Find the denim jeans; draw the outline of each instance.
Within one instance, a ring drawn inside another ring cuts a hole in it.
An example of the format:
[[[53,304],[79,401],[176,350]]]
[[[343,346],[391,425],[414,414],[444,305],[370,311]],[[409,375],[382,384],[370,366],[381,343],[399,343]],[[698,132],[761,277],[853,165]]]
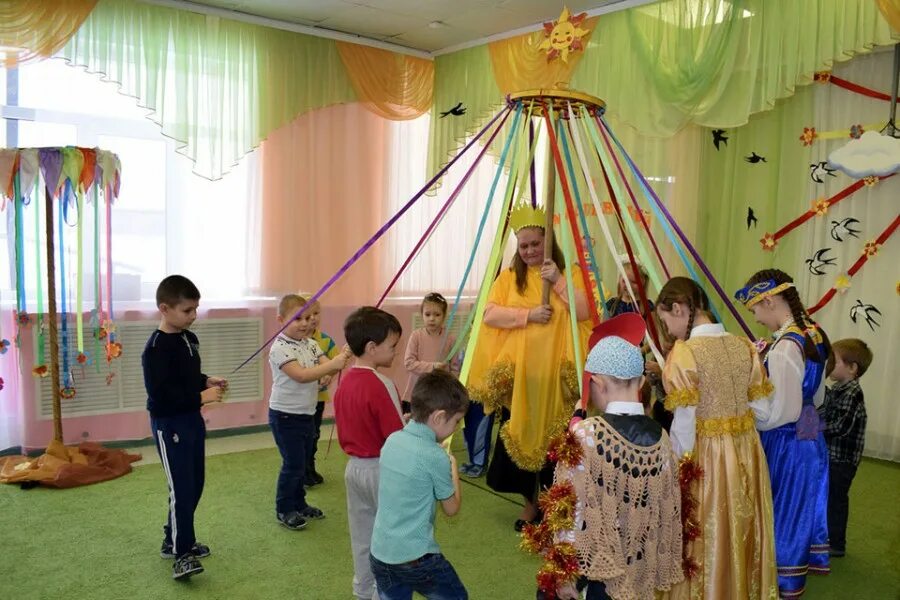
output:
[[[445,558],[441,553],[436,554],[427,554],[418,560],[407,563],[395,565],[383,563],[373,556],[370,557],[372,571],[376,581],[378,594],[381,600],[412,600],[413,592],[417,592],[429,600],[468,600],[468,594],[452,565]]]
[[[292,414],[269,409],[269,421],[273,436],[282,458],[282,465],[277,482],[276,495],[276,513],[285,514],[294,511],[301,511],[307,508],[304,484],[308,458],[315,443],[314,416]]]

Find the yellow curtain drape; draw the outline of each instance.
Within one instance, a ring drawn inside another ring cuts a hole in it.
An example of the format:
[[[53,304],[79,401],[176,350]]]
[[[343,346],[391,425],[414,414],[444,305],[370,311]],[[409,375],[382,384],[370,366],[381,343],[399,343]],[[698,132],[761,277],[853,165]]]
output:
[[[336,42],[337,48],[352,85],[360,101],[375,114],[391,120],[407,120],[419,117],[431,108],[434,90],[434,63],[429,60],[346,42]]]
[[[885,19],[895,31],[900,31],[900,0],[876,0],[878,7]]]
[[[545,37],[543,30],[489,43],[489,48],[494,75],[501,92],[505,94],[532,89],[559,87],[567,86],[584,53],[576,52],[570,54],[567,62],[557,59],[548,62],[546,53],[538,48]],[[583,37],[582,43],[586,48],[599,17],[593,17],[584,21],[582,27],[590,32]]]
[[[95,7],[97,0],[7,0],[0,3],[0,58],[5,68],[12,68],[19,64],[42,59],[51,56],[65,45]]]

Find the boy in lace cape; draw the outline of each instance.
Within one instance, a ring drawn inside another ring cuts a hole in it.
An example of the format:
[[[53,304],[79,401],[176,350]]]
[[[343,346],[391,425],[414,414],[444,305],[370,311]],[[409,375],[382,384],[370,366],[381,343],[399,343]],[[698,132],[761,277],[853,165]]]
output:
[[[549,561],[565,554],[578,560],[577,584],[557,577],[554,590],[545,588],[554,579],[545,575],[555,569],[546,564],[538,578],[545,598],[576,599],[585,587],[587,599],[650,600],[682,579],[682,536],[680,492],[677,476],[677,465],[668,436],[654,420],[645,416],[639,393],[643,381],[644,363],[639,344],[645,333],[644,321],[632,312],[610,319],[595,329],[585,368],[585,392],[603,415],[583,420],[572,427],[569,446],[580,449],[573,459],[565,459],[565,449],[560,449],[554,484],[546,498],[545,520],[549,527],[565,521],[554,508],[554,500],[564,498],[566,489],[574,493],[574,510],[565,526],[556,528],[555,543],[544,555]]]

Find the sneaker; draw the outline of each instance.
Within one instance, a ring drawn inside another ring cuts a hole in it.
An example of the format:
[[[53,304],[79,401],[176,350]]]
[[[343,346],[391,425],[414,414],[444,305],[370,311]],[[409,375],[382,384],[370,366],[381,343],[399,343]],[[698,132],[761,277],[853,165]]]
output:
[[[306,508],[297,512],[301,517],[307,520],[317,520],[325,518],[325,514],[319,509],[315,507],[311,506],[307,506]]]
[[[204,570],[199,560],[192,554],[189,553],[177,558],[173,564],[173,572],[172,577],[176,580],[188,579],[192,576],[203,572]]]
[[[466,477],[473,478],[477,478],[481,477],[484,473],[484,466],[474,465],[469,465],[469,468],[463,473]]]
[[[307,521],[298,512],[294,511],[287,513],[277,513],[277,519],[282,526],[292,530],[300,530],[306,527]]]
[[[318,473],[314,471],[308,473],[305,479],[304,483],[304,487],[309,488],[319,485],[324,483],[324,478]]]
[[[458,467],[458,472],[461,474],[466,476],[470,476],[469,473],[470,469],[475,466],[476,465],[474,465],[470,463],[465,463]]]
[[[190,553],[197,558],[205,558],[210,556],[211,552],[209,547],[198,542],[191,547]],[[173,559],[176,557],[173,546],[169,543],[163,542],[160,553],[160,556],[165,559]]]

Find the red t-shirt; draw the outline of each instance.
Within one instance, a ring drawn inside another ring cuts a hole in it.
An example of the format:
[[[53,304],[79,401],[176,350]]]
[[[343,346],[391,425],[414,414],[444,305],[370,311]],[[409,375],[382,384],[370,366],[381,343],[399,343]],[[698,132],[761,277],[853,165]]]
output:
[[[377,458],[388,436],[403,427],[398,405],[392,400],[391,391],[398,395],[396,388],[389,380],[383,381],[373,369],[358,367],[354,367],[347,371],[343,376],[334,397],[335,419],[339,443],[346,454],[360,458]],[[388,391],[388,382],[394,390]]]

